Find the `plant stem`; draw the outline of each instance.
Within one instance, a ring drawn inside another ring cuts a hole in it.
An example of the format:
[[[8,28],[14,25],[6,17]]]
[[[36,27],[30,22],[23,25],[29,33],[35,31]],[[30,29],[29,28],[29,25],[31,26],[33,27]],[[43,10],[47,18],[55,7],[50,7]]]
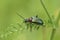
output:
[[[53,23],[48,11],[47,10],[42,0],[40,0],[41,3],[47,15],[52,23]]]
[[[56,31],[57,30],[53,28],[52,31],[52,32],[50,40],[53,40],[54,35]],[[55,23],[57,24],[55,24],[58,28],[58,23],[60,15],[60,11],[59,14],[57,18]]]
[[[51,36],[50,40],[53,40],[56,30],[56,28],[55,30],[53,27]]]
[[[50,40],[53,40],[55,32],[56,32],[56,28],[54,27],[56,27],[54,22],[49,14],[49,13],[46,8],[42,0],[40,0],[43,7],[46,12],[46,13],[50,20],[52,24],[52,28],[53,27],[51,36]]]

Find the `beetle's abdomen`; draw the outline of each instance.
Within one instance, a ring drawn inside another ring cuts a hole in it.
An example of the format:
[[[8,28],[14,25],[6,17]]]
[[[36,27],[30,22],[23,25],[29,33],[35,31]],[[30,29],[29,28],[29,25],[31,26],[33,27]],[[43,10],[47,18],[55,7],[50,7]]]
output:
[[[44,24],[42,20],[40,19],[39,18],[36,22],[32,22],[39,25],[43,25]]]
[[[43,25],[44,24],[42,20],[40,19],[39,18],[38,24]]]

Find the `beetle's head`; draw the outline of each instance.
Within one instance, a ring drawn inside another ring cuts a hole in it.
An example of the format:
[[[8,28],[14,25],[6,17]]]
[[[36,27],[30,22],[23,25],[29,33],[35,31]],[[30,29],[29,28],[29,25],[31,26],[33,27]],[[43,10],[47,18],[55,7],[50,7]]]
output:
[[[25,23],[28,22],[28,19],[25,19],[24,21]]]

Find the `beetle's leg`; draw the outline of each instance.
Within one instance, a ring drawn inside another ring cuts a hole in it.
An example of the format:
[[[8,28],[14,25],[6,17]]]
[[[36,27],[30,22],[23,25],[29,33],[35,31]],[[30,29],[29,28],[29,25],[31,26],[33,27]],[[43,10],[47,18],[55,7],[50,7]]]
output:
[[[39,29],[39,25],[35,24],[34,30],[35,29],[39,30],[37,29]]]
[[[29,23],[25,24],[28,26],[26,27],[28,31],[29,27]]]
[[[32,31],[32,23],[30,23],[30,31]]]
[[[39,24],[37,27],[37,31],[40,27],[40,26]]]
[[[37,25],[35,25],[34,30],[37,28]]]

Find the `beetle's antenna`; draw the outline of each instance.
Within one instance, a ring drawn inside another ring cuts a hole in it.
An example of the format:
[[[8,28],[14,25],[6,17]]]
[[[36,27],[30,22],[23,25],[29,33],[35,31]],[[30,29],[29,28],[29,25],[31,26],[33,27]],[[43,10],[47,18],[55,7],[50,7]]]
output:
[[[21,17],[21,18],[25,20],[26,19],[17,12],[16,13],[17,15]]]

